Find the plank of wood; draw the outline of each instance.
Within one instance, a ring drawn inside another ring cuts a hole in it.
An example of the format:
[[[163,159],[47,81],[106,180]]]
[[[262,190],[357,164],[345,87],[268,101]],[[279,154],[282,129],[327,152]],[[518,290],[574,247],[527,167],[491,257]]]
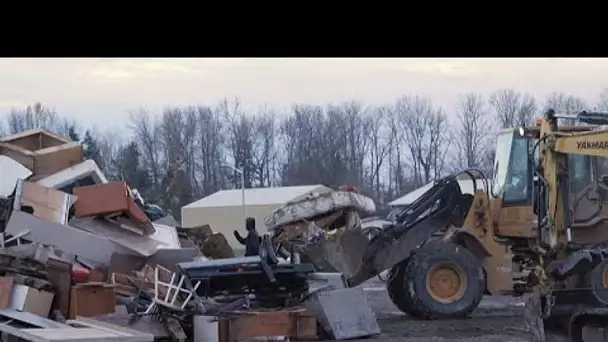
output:
[[[56,328],[48,328],[44,329],[20,329],[23,331],[30,334],[41,337],[46,338],[50,340],[57,340],[57,338],[62,338],[66,340],[71,340],[85,337],[89,338],[93,338],[122,337],[122,335],[117,334],[110,332],[97,329],[93,328],[78,328],[74,329]]]
[[[102,330],[113,332],[120,334],[124,336],[139,336],[146,339],[150,341],[154,341],[154,336],[151,334],[140,332],[140,331],[128,328],[90,318],[78,316],[75,320],[68,321],[68,324],[77,324],[86,326],[92,328],[96,328]]]
[[[12,293],[13,285],[13,278],[11,277],[0,277],[0,309],[6,309],[9,305]]]
[[[20,329],[20,333],[28,336],[25,339],[37,342],[67,341],[90,342],[108,342],[112,341],[123,342],[148,342],[140,336],[124,336],[92,328],[77,328],[75,329]]]
[[[0,315],[19,321],[43,328],[68,328],[72,329],[73,327],[65,324],[48,319],[41,317],[31,313],[26,312],[22,312],[10,309],[0,309]]]
[[[54,291],[55,295],[52,308],[54,310],[59,310],[64,317],[69,316],[69,303],[71,286],[72,276],[72,264],[61,260],[49,258],[46,263],[48,271],[48,279],[56,290]]]

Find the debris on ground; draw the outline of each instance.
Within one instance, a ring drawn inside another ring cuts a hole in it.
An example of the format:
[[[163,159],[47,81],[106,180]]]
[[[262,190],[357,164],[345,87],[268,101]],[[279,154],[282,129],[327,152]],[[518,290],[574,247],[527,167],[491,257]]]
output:
[[[123,181],[108,181],[93,160],[83,160],[82,146],[54,134],[37,129],[0,139],[0,168],[9,171],[0,181],[0,316],[3,320],[0,330],[3,336],[35,341],[87,341],[91,340],[140,341],[166,340],[183,341],[213,337],[217,340],[232,341],[256,337],[281,336],[298,340],[328,337],[351,338],[379,334],[379,328],[361,289],[345,289],[344,277],[336,273],[318,273],[310,263],[295,263],[294,254],[289,262],[277,256],[270,235],[262,234],[259,256],[237,257],[224,236],[207,225],[186,229],[160,207],[146,202],[138,192]],[[358,310],[342,305],[349,300]]]

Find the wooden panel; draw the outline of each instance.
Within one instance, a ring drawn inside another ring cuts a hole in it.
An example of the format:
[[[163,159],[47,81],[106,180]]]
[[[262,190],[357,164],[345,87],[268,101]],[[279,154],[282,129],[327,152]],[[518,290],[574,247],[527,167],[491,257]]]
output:
[[[46,329],[22,329],[22,331],[37,336],[45,338],[52,340],[58,340],[58,338],[62,338],[66,340],[71,340],[79,338],[94,338],[117,337],[122,335],[112,333],[105,331],[100,330],[93,328],[60,329],[54,328],[48,328]]]
[[[224,318],[220,318],[219,328],[220,342],[233,342],[242,339],[266,336],[288,336],[295,339],[314,339],[317,335],[317,326],[315,316],[309,312],[304,310],[294,311],[280,310],[282,311],[260,312],[247,312],[247,316]]]
[[[34,173],[38,175],[50,175],[73,166],[84,161],[82,147],[77,143],[70,143],[44,149],[36,152],[34,163]]]
[[[69,313],[69,304],[72,276],[72,263],[50,258],[47,261],[48,279],[55,289],[55,297],[53,303],[52,310],[59,310],[64,317],[68,317]]]
[[[41,144],[43,140],[40,133],[34,133],[36,134],[19,137],[12,139],[5,141],[12,144],[22,148],[30,151],[34,151],[38,150],[42,148]],[[55,143],[60,143],[59,141]]]
[[[34,170],[34,157],[29,154],[23,153],[14,149],[11,145],[2,143],[0,143],[0,154],[4,155],[18,162],[33,172]]]
[[[0,139],[3,142],[7,142],[31,151],[35,151],[50,147],[57,146],[71,142],[69,139],[42,129],[36,128],[11,135]]]
[[[74,188],[74,194],[79,198],[75,205],[75,215],[78,217],[89,216],[106,215],[118,212],[126,211],[128,208],[126,183],[122,182],[110,182],[110,183]]]
[[[72,324],[81,325],[86,327],[93,328],[105,331],[111,332],[125,336],[140,336],[151,341],[154,339],[153,335],[148,333],[143,333],[137,330],[97,320],[79,316],[76,320],[69,321],[68,323]]]
[[[94,328],[78,328],[76,329],[15,329],[19,331],[19,336],[27,340],[34,341],[79,341],[86,342],[108,342],[112,341],[127,342],[146,342],[153,341],[148,338],[140,335],[138,336],[133,336],[118,334]],[[14,334],[12,331],[8,333]]]
[[[13,286],[13,278],[11,277],[0,277],[0,309],[6,309],[9,305],[11,297]]]
[[[79,198],[75,205],[75,214],[77,217],[96,216],[103,216],[116,213],[123,213],[141,226],[147,234],[153,234],[155,230],[145,213],[135,202],[128,193],[128,188],[126,182],[110,182],[108,183],[74,188],[74,194]]]
[[[63,224],[67,223],[67,219],[69,208],[73,200],[73,196],[60,191],[44,187],[37,184],[25,181],[21,181],[21,192],[19,198],[20,205],[31,206],[34,210],[34,215],[43,219]]]

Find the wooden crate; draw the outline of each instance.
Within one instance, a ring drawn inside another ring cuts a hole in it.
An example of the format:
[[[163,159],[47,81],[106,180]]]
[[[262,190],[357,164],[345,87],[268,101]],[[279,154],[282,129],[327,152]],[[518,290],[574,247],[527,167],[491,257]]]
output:
[[[234,342],[243,339],[267,336],[285,336],[297,340],[313,340],[317,339],[317,321],[315,316],[310,312],[305,309],[296,309],[294,310],[264,311],[248,312],[245,311],[233,312],[235,316],[231,317],[221,317],[218,325],[220,342]]]
[[[73,319],[78,316],[87,317],[92,317],[105,314],[113,313],[115,311],[116,295],[114,289],[114,285],[102,283],[83,283],[72,286],[70,297],[69,318]]]

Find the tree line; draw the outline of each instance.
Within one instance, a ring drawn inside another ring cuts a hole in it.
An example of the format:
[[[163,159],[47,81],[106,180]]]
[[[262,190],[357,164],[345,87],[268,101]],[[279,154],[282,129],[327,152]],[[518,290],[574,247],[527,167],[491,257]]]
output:
[[[178,216],[183,205],[222,189],[240,188],[241,176],[227,165],[243,170],[245,186],[249,188],[288,185],[323,184],[334,187],[346,184],[354,185],[363,193],[372,197],[381,205],[450,172],[468,167],[479,167],[490,177],[496,133],[502,128],[529,124],[549,107],[563,113],[575,113],[587,109],[608,110],[608,91],[601,92],[597,103],[588,103],[573,95],[557,92],[542,100],[512,89],[500,89],[487,96],[475,93],[462,94],[453,108],[441,108],[428,98],[414,95],[404,95],[387,105],[367,106],[358,101],[324,105],[296,104],[285,114],[268,107],[253,112],[244,110],[238,100],[224,100],[213,106],[192,106],[167,108],[159,115],[143,109],[130,114],[128,132],[105,132],[88,127],[38,103],[9,113],[1,134],[12,134],[32,128],[48,129],[82,143],[86,158],[95,160],[109,178],[126,180],[132,187],[140,190],[147,200],[159,204]]]

